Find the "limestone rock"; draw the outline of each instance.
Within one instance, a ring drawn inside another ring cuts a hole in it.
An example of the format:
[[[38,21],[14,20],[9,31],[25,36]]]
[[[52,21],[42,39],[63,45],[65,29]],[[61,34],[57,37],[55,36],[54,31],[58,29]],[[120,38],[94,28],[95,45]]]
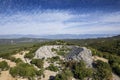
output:
[[[80,47],[82,48],[78,47],[73,47],[72,51],[66,56],[66,60],[69,61],[69,60],[73,60],[77,61],[82,60],[86,63],[87,67],[92,67],[92,62],[93,62],[91,50],[90,50],[85,47]]]
[[[51,46],[43,46],[38,49],[35,53],[35,57],[33,58],[40,58],[38,59],[46,58],[44,59],[50,58],[57,55],[56,53],[52,51],[52,48],[57,49],[58,49],[62,46],[57,45],[53,45]]]

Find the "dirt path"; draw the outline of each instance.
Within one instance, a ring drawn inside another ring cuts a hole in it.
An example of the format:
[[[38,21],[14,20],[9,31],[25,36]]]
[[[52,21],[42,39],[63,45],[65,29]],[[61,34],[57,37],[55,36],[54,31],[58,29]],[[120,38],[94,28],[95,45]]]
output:
[[[42,67],[46,68],[51,64],[47,62],[49,61],[44,60],[44,66]]]
[[[2,61],[6,61],[10,67],[12,67],[16,66],[16,63],[9,60],[0,58],[0,63]]]
[[[26,63],[25,57],[24,59],[25,54],[29,53],[29,51],[21,51],[21,52],[14,55],[13,56],[13,57],[18,58],[19,58],[24,62]]]
[[[92,57],[94,61],[99,60],[104,61],[102,62],[107,62],[108,64],[108,60],[104,58],[98,56],[94,56]]]
[[[16,80],[16,79],[12,77],[9,73],[9,71],[2,71],[0,76],[0,80]]]
[[[113,78],[113,80],[120,80],[120,77],[113,73],[112,72]]]

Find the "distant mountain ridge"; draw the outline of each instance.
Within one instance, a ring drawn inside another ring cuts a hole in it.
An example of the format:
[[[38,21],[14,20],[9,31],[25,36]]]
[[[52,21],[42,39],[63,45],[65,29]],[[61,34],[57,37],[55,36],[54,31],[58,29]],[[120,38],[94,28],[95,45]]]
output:
[[[12,39],[25,38],[37,38],[50,39],[82,39],[93,38],[97,38],[110,37],[118,35],[116,34],[63,34],[49,35],[26,35],[14,34],[16,35],[12,34],[14,35],[0,35],[0,39]]]
[[[54,40],[58,40],[59,39],[68,41],[71,40],[84,40],[85,38],[85,40],[89,39],[93,40],[94,39],[98,40],[99,38],[99,40],[102,39],[120,39],[120,35],[114,35],[116,36],[112,35],[114,36],[110,35],[98,35],[100,36],[96,35],[85,35],[87,36],[83,35],[79,36],[80,35],[75,36],[77,35],[71,35],[73,36],[67,35],[61,35],[57,36],[59,35],[44,36],[44,38],[40,37],[42,38],[38,38],[41,36],[36,37],[38,36],[32,36],[34,38],[30,38],[31,36],[29,35],[28,37],[27,35],[25,36],[19,35],[21,36],[14,37],[17,35],[13,36],[10,36],[10,34],[7,38],[7,36],[3,36],[1,37],[0,35],[0,44],[11,44],[22,43],[31,42],[29,43],[34,42],[36,43],[37,42],[51,41]]]

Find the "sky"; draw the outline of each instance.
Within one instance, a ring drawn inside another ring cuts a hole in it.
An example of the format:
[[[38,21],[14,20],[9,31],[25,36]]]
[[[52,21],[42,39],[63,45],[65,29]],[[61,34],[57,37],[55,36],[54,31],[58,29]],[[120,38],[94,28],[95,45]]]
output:
[[[0,0],[0,35],[13,34],[26,34],[24,35],[30,34],[37,35],[64,34],[120,34],[120,0]]]

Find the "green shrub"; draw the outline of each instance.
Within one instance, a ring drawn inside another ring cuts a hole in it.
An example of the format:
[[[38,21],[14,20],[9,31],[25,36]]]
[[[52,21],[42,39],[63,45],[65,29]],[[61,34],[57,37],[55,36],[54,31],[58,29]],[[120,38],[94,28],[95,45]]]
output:
[[[111,55],[109,58],[109,63],[114,73],[116,73],[119,77],[120,75],[120,57],[115,55]]]
[[[66,54],[64,51],[58,51],[57,54],[63,56]]]
[[[28,64],[29,63],[19,63],[17,66],[10,68],[10,74],[14,77],[18,77],[19,76],[28,78],[31,77],[31,78],[35,76],[36,75],[36,71],[37,71],[33,66]]]
[[[60,57],[58,56],[56,56],[54,57],[46,59],[52,63],[56,62],[54,61],[59,61],[60,59]]]
[[[28,58],[31,59],[35,56],[34,55],[33,53],[29,53],[25,54],[24,58]]]
[[[11,56],[7,59],[13,61],[13,63],[16,59],[17,58]]]
[[[103,56],[102,52],[101,52],[96,49],[90,48],[90,47],[88,48],[92,51],[92,55],[95,56],[96,55],[100,57],[104,57]]]
[[[49,68],[48,66],[47,69],[55,72],[59,71],[58,67],[53,65],[54,64],[50,64]]]
[[[72,70],[66,69],[64,70],[60,73],[56,75],[54,80],[72,80],[72,77],[73,75],[71,71]]]
[[[93,73],[93,69],[89,68],[86,68],[86,63],[85,65],[84,61],[80,60],[79,62],[74,61],[64,62],[63,65],[64,66],[70,69],[73,74],[73,75],[76,79],[85,80],[83,79],[87,77],[91,78]]]
[[[56,52],[58,50],[54,48],[51,49],[52,52]]]
[[[0,69],[3,70],[8,70],[9,68],[9,66],[7,62],[6,61],[2,61],[1,63],[0,61]]]
[[[54,80],[67,80],[66,75],[62,74],[58,74],[56,75]]]
[[[85,61],[79,61],[81,62],[74,63],[72,67],[72,70],[74,71],[72,71],[74,75],[74,77],[82,80],[87,77],[91,77],[93,72],[92,73],[92,69],[90,68],[86,68],[86,66],[84,62]]]
[[[30,63],[35,65],[39,68],[43,68],[44,61],[41,59],[32,59],[32,61]]]
[[[94,79],[97,80],[95,79],[100,80],[111,80],[112,78],[112,71],[109,64],[101,61],[99,60],[98,60],[94,62],[94,67],[96,70],[96,71],[94,75]]]
[[[15,61],[15,63],[17,63],[24,62],[19,58],[17,58]]]
[[[42,69],[36,72],[37,76],[42,76],[44,74],[44,70]]]

